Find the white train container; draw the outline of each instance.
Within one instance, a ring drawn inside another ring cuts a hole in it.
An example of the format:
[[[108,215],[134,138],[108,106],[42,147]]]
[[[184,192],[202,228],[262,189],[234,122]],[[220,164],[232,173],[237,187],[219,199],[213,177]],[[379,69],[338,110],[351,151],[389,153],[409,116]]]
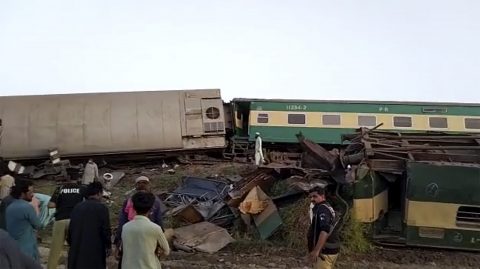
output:
[[[225,123],[223,103],[219,89],[201,90],[125,92],[68,94],[27,96],[12,96],[0,97],[0,157],[7,159],[26,159],[47,157],[50,149],[57,149],[62,156],[81,156],[111,154],[219,148],[225,147]]]

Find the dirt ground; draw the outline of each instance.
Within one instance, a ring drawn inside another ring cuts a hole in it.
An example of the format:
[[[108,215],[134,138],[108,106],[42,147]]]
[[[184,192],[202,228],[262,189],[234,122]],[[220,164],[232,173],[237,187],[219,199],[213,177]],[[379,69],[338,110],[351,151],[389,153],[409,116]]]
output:
[[[400,268],[410,269],[417,268],[427,269],[434,268],[479,268],[480,258],[478,254],[471,253],[451,252],[427,250],[395,249],[376,249],[369,254],[355,255],[340,255],[336,268],[341,269],[359,268],[363,269]],[[236,253],[225,251],[213,255],[176,253],[171,256],[168,260],[163,262],[165,268],[179,269],[196,268],[306,268],[310,268],[301,255],[282,250],[276,250],[270,253],[253,252],[249,253]]]
[[[443,251],[437,250],[403,249],[388,249],[376,248],[371,253],[358,255],[340,255],[335,268],[340,269],[387,269],[391,268],[412,269],[445,269],[450,268],[463,269],[467,269],[479,268],[480,258],[478,254],[472,253]],[[273,248],[266,252],[255,252],[254,248],[249,251],[241,252],[243,253],[230,251],[227,249],[214,254],[174,252],[167,258],[162,260],[162,268],[167,269],[188,269],[195,268],[204,269],[227,268],[235,268],[239,269],[248,268],[269,268],[302,269],[311,268],[304,260],[302,255],[286,250],[279,248]],[[48,256],[48,248],[41,247],[42,259],[45,263]],[[110,269],[117,268],[116,262],[110,257],[108,264]],[[61,268],[65,268],[62,264]]]
[[[207,268],[310,268],[303,258],[305,251],[285,248],[276,243],[265,244],[256,242],[249,243],[244,240],[238,240],[242,243],[234,243],[216,254],[174,252],[167,258],[162,261],[163,268],[178,269]],[[427,249],[389,248],[375,247],[371,252],[363,254],[340,254],[336,268],[341,269],[363,268],[367,269],[394,268],[402,268],[409,269],[418,268],[422,269],[445,268],[480,268],[480,255],[476,253]],[[176,186],[184,175],[203,176],[229,176],[253,169],[251,165],[228,163],[219,163],[212,165],[182,165],[176,169],[175,174],[169,174],[166,169],[162,169],[161,162],[144,165],[132,164],[112,165],[99,169],[103,172],[123,171],[127,174],[112,190],[112,196],[109,204],[112,226],[116,225],[118,212],[124,197],[125,192],[133,187],[133,179],[140,175],[147,175],[151,180],[153,189],[156,193],[165,192]],[[43,262],[47,262],[48,250],[52,230],[48,229],[39,232],[41,237],[40,250]],[[52,194],[56,183],[46,180],[39,180],[35,182],[36,191],[48,194]],[[116,268],[116,262],[110,257],[109,268]],[[176,225],[167,221],[167,225]]]

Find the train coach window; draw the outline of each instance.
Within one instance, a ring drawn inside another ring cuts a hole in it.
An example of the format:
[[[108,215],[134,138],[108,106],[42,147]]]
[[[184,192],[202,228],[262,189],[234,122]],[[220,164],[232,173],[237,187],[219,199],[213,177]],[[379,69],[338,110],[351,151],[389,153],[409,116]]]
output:
[[[468,129],[480,129],[480,117],[479,119],[475,118],[465,118],[465,128]]]
[[[268,123],[268,118],[269,120],[268,114],[264,113],[260,113],[259,115],[258,113],[257,119],[257,123]]]
[[[212,119],[216,119],[220,117],[220,112],[218,108],[214,107],[211,107],[207,108],[205,113],[207,118]]]
[[[393,117],[393,123],[395,127],[412,127],[412,121],[411,117],[401,116],[395,116],[397,117]]]
[[[369,116],[361,115],[359,116],[358,117],[358,126],[365,127],[372,126],[376,126],[376,117],[374,116]]]
[[[448,128],[447,119],[448,118],[440,117],[430,117],[429,120],[429,126],[432,128]]]
[[[288,124],[305,124],[306,120],[305,118],[305,114],[288,114]]]
[[[340,115],[322,115],[322,121],[323,125],[339,125],[341,124],[341,120]]]

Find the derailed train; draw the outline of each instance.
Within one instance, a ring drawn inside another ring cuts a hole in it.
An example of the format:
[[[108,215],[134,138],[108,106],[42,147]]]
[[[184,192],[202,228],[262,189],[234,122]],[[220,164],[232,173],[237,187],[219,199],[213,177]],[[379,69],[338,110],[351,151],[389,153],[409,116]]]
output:
[[[1,137],[0,146],[0,156],[6,159],[26,159],[48,157],[48,150],[57,149],[62,156],[80,156],[158,151],[193,150],[225,147],[225,115],[219,90],[193,90],[191,91],[165,91],[97,93],[27,96],[9,96],[0,98]]]
[[[83,156],[128,153],[212,149],[223,149],[229,146],[233,148],[229,153],[234,155],[244,149],[254,140],[254,134],[259,131],[266,144],[298,143],[295,134],[300,132],[317,143],[328,144],[341,144],[341,134],[350,133],[360,127],[372,127],[380,123],[384,124],[378,129],[402,131],[436,131],[460,133],[480,133],[480,104],[399,102],[362,101],[269,100],[261,99],[234,99],[228,103],[223,103],[219,89],[198,90],[127,92],[95,93],[0,97],[0,157],[7,159],[21,159],[46,158],[50,149],[57,149],[62,156]]]
[[[315,142],[323,144],[341,144],[342,134],[351,133],[359,127],[372,127],[399,132],[439,131],[449,133],[480,133],[480,104],[396,102],[235,99],[228,103],[223,103],[219,89],[201,90],[99,93],[0,97],[0,157],[7,159],[47,158],[49,150],[57,149],[62,156],[82,156],[152,152],[200,150],[222,150],[226,155],[247,154],[256,132],[260,132],[267,148],[275,148],[279,145],[293,145],[297,143],[296,134],[301,133]],[[392,234],[401,239],[395,242],[408,245],[480,250],[480,167],[475,165],[455,165],[451,168],[412,162],[408,164],[408,177],[402,187],[390,186],[375,173],[367,173],[357,177],[353,190],[353,210],[361,222],[376,227],[383,226],[380,212],[400,212],[397,222],[400,229]],[[401,193],[396,197],[403,202],[401,208],[393,208],[388,192]]]

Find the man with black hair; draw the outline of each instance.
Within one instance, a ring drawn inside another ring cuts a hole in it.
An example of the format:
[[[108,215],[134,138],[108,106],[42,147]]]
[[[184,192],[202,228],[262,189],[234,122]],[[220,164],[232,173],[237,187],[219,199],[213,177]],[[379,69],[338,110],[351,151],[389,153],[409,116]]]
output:
[[[155,197],[152,193],[146,192],[137,192],[131,197],[134,209],[136,212],[134,219],[130,221],[123,226],[121,238],[122,238],[122,248],[123,252],[122,265],[121,265],[123,269],[134,269],[138,268],[147,269],[156,269],[161,268],[160,262],[156,256],[159,251],[166,256],[171,252],[166,238],[161,227],[154,223],[147,217],[155,202]]]
[[[11,195],[15,200],[7,207],[5,215],[6,221],[6,227],[8,232],[13,239],[16,240],[22,252],[27,255],[38,261],[39,260],[39,256],[37,244],[36,232],[40,227],[40,221],[33,207],[29,202],[32,200],[34,193],[33,186],[33,182],[26,180],[18,180],[11,191]]]
[[[119,260],[118,269],[121,269],[122,260],[122,255],[120,250],[122,229],[125,223],[134,219],[136,213],[133,207],[132,198],[131,200],[132,195],[138,192],[146,192],[151,193],[151,188],[150,179],[145,176],[140,176],[135,179],[135,188],[127,193],[127,197],[123,203],[122,207],[119,213],[119,219],[114,241],[116,248],[115,255]],[[152,222],[163,228],[163,212],[165,207],[162,202],[159,198],[155,196],[155,200],[153,205],[147,216]]]
[[[325,189],[318,187],[316,187],[309,191],[309,196],[313,205],[311,216],[311,224],[309,228],[307,237],[309,254],[308,255],[309,261],[313,263],[313,269],[329,269],[333,268],[337,258],[340,246],[338,234],[335,228],[337,222],[336,219],[336,215],[334,210],[326,200],[325,195]]]
[[[102,269],[106,268],[106,259],[111,253],[111,235],[109,213],[108,209],[101,201],[102,197],[103,187],[100,182],[93,182],[87,186],[85,192],[86,200],[76,205],[70,215],[70,221],[67,238],[70,248],[68,254],[68,268],[71,269]]]
[[[83,193],[81,185],[67,177],[67,181],[58,186],[54,192],[48,204],[48,208],[55,208],[55,221],[53,225],[52,238],[48,260],[47,269],[56,269],[62,252],[70,221],[70,215],[76,205],[83,201]]]

